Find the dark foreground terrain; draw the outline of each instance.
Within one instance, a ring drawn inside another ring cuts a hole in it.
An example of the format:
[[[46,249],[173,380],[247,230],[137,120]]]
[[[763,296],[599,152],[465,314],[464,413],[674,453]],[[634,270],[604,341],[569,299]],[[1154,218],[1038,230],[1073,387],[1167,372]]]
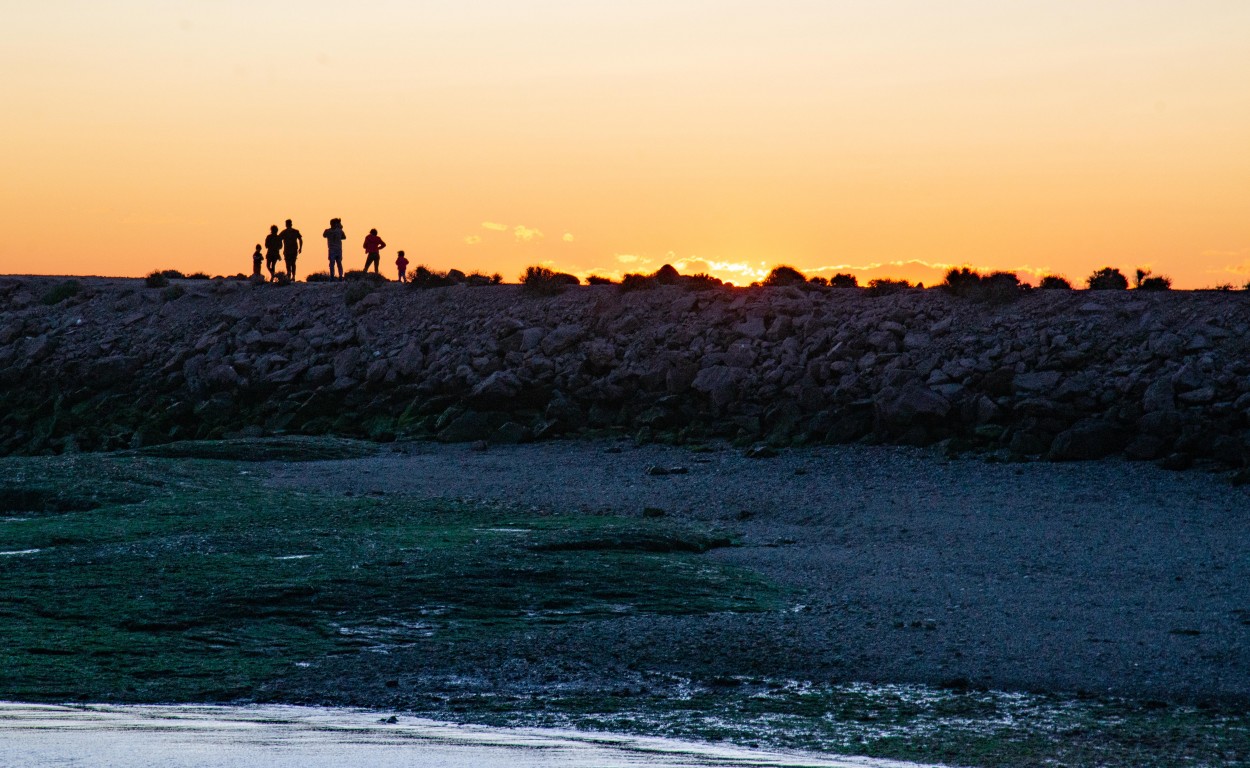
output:
[[[678,449],[619,442],[570,442],[469,451],[466,447],[284,438],[172,444],[134,452],[0,459],[0,609],[6,633],[0,653],[0,698],[33,701],[229,702],[252,701],[357,705],[481,722],[570,725],[713,738],[971,765],[1236,765],[1250,759],[1250,562],[1245,558],[1250,493],[1204,473],[1164,474],[1149,465],[1113,462],[1054,465],[946,461],[925,450],[864,447],[806,449],[755,460],[724,446]]]

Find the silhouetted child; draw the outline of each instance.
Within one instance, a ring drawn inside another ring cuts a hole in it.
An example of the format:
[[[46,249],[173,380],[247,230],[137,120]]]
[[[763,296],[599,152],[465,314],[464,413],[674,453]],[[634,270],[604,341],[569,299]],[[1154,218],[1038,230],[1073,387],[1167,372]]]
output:
[[[260,244],[256,244],[254,252],[252,256],[253,262],[253,276],[261,276],[262,272],[262,265],[264,258],[262,251],[262,247]]]
[[[403,249],[397,252],[396,266],[398,271],[398,278],[399,282],[407,282],[407,269],[409,262],[406,258]]]

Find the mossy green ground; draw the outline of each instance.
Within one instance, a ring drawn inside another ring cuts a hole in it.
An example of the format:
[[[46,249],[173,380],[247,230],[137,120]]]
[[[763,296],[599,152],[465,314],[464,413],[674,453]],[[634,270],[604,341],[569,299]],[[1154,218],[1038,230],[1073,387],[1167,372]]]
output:
[[[541,627],[636,616],[784,610],[785,590],[746,570],[729,567],[703,553],[733,543],[733,532],[663,518],[630,518],[420,500],[400,495],[362,497],[275,489],[264,484],[265,466],[254,460],[309,461],[360,456],[375,449],[349,440],[286,439],[182,444],[145,452],[0,459],[0,699],[35,701],[217,702],[283,698],[274,681],[313,675],[331,658],[339,670],[388,649],[454,649],[487,638],[502,640]],[[1243,711],[900,686],[864,686],[737,678],[691,681],[667,672],[639,671],[646,685],[605,684],[601,690],[484,691],[452,694],[414,691],[407,708],[432,716],[501,724],[558,725],[681,736],[968,765],[1238,765],[1250,760],[1250,716]],[[332,464],[308,464],[309,471],[335,471]]]
[[[256,685],[284,674],[295,664],[366,649],[515,631],[521,627],[640,613],[697,613],[768,608],[773,590],[750,573],[709,563],[697,553],[730,542],[724,534],[667,521],[579,515],[518,516],[515,511],[386,497],[350,497],[267,490],[253,472],[255,464],[235,461],[84,455],[2,460],[0,544],[0,576],[0,615],[7,632],[0,654],[0,695],[25,700],[107,699],[193,701],[246,698]]]

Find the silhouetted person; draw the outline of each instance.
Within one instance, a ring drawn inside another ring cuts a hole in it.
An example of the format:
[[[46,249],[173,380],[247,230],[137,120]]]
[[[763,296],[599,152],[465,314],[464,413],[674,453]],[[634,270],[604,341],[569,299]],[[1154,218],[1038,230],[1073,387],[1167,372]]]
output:
[[[387,246],[378,235],[376,229],[371,229],[369,235],[364,239],[363,246],[367,256],[364,268],[365,273],[368,271],[370,264],[372,264],[376,274],[380,269],[380,250]]]
[[[336,268],[338,278],[343,278],[342,251],[342,244],[346,237],[339,218],[330,219],[330,227],[323,232],[323,236],[327,241],[328,249],[329,271],[331,278],[336,277]]]
[[[399,250],[397,253],[396,265],[398,273],[398,278],[399,282],[406,282],[407,280],[406,275],[409,262],[406,258],[404,250]]]
[[[277,225],[271,225],[270,230],[270,234],[266,237],[264,242],[266,253],[266,265],[269,272],[271,281],[276,279],[276,272],[277,264],[281,256],[282,242]]]
[[[292,227],[292,220],[288,219],[285,223],[285,228],[279,235],[282,241],[284,258],[288,277],[293,281],[296,279],[296,264],[298,255],[302,252],[302,236],[300,232]]]
[[[260,244],[256,244],[252,259],[253,259],[253,276],[262,276],[262,264],[263,260],[262,247]]]

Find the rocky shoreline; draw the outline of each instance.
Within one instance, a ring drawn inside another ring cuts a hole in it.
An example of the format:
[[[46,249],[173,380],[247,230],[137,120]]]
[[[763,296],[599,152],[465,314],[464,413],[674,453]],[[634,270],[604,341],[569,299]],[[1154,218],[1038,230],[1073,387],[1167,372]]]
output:
[[[981,450],[1009,459],[1090,460],[1118,454],[1180,470],[1196,463],[1244,474],[1250,451],[1250,294],[1236,292],[1032,291],[1007,304],[979,303],[934,290],[905,290],[882,296],[860,289],[810,286],[738,289],[667,286],[624,292],[617,286],[576,286],[554,296],[528,296],[516,285],[422,289],[396,284],[328,283],[277,286],[230,280],[176,280],[160,289],[136,279],[0,277],[0,454],[30,454],[139,447],[178,440],[291,433],[512,444],[567,434],[627,434],[643,442],[689,443],[714,438],[775,446],[866,442],[926,445],[945,440],[950,451]]]

